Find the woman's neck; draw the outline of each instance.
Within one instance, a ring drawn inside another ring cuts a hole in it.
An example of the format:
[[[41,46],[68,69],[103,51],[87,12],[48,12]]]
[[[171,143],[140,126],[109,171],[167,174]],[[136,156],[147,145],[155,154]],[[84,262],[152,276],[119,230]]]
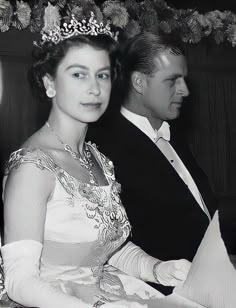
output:
[[[49,126],[53,131],[56,137],[58,136],[64,144],[68,144],[74,151],[81,153],[83,152],[83,147],[87,131],[88,125],[80,122],[71,118],[61,117],[57,117],[51,113],[49,117],[47,123],[48,121]]]

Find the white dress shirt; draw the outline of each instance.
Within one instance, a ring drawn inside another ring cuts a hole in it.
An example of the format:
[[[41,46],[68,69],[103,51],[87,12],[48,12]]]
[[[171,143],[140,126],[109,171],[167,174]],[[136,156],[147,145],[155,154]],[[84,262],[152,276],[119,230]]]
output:
[[[201,208],[206,214],[211,221],[210,215],[202,197],[198,189],[198,188],[189,172],[176,152],[169,142],[170,140],[170,133],[169,124],[164,121],[158,131],[152,127],[150,123],[147,118],[134,113],[122,106],[121,109],[121,113],[127,120],[131,122],[152,140],[163,154],[187,186]]]

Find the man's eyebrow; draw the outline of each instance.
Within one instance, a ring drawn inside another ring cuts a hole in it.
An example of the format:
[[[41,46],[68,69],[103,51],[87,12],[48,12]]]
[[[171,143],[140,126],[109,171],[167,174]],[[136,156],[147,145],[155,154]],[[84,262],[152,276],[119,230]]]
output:
[[[89,67],[83,65],[77,64],[74,64],[70,65],[65,69],[68,70],[72,68],[80,68],[85,70],[89,70]],[[109,66],[104,66],[106,67],[99,68],[98,72],[99,71],[105,70],[109,70],[112,68]]]
[[[174,73],[169,75],[168,74],[167,79],[170,78],[174,78],[185,77],[181,74],[176,74]]]

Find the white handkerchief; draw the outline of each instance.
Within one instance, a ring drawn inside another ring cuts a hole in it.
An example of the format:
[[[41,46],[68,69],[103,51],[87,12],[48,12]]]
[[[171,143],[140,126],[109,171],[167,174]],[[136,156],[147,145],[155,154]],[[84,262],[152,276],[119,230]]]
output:
[[[209,226],[201,243],[194,259],[187,278],[182,287],[178,287],[174,289],[174,293],[179,295],[192,301],[200,304],[205,307],[212,308],[236,308],[236,271],[232,263],[231,263],[221,236],[219,224],[218,210],[214,216],[212,221]]]

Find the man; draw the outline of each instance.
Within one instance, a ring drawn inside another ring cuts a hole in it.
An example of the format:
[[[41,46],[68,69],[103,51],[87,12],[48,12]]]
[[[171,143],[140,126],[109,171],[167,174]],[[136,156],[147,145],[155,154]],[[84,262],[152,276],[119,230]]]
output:
[[[119,92],[122,96],[122,106],[119,114],[100,129],[99,134],[96,126],[95,137],[91,139],[98,145],[100,151],[109,157],[114,162],[116,178],[121,185],[121,197],[132,226],[132,241],[141,247],[149,254],[162,260],[185,258],[192,261],[210,220],[210,209],[214,204],[214,199],[206,177],[195,161],[182,137],[171,129],[167,121],[175,119],[179,116],[184,97],[188,96],[189,92],[185,80],[187,73],[187,64],[182,51],[178,45],[151,33],[142,33],[130,40],[123,51],[121,61],[121,71]]]

